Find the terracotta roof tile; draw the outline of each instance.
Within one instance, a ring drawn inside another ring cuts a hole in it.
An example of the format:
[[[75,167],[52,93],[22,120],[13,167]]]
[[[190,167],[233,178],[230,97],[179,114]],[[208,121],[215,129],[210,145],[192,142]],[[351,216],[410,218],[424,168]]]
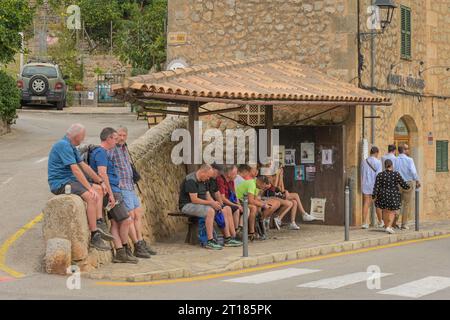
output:
[[[294,101],[354,102],[381,104],[389,104],[389,99],[358,88],[351,84],[340,81],[310,68],[295,61],[271,57],[261,57],[244,60],[234,60],[205,65],[201,65],[170,71],[166,71],[129,78],[121,85],[114,85],[113,90],[117,93],[123,93],[129,90],[133,91],[150,92],[158,95],[159,99],[163,100],[165,95],[172,95],[167,100],[173,99],[173,95],[192,97],[201,97],[210,98],[217,102],[221,99],[231,99],[272,100],[279,105],[287,101],[296,102]]]

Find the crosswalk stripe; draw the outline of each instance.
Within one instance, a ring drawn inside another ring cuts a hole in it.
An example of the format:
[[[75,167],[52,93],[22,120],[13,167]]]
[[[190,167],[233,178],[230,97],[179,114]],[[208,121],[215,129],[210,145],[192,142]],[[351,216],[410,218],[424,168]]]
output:
[[[436,292],[442,290],[446,289],[450,287],[450,278],[446,277],[439,277],[431,276],[419,280],[406,283],[402,285],[378,292],[380,294],[393,295],[412,298],[419,298]]]
[[[296,268],[288,268],[285,269],[274,271],[244,277],[236,278],[232,279],[224,280],[226,282],[243,283],[258,284],[281,280],[293,277],[298,276],[309,274],[321,271],[321,270],[306,269]]]
[[[365,272],[356,272],[358,273],[353,273],[341,276],[323,279],[299,285],[296,287],[314,288],[331,289],[335,289],[347,286],[361,282],[368,281],[368,280],[372,281],[376,279],[391,275],[392,274],[386,273],[380,273],[375,276],[371,273]]]

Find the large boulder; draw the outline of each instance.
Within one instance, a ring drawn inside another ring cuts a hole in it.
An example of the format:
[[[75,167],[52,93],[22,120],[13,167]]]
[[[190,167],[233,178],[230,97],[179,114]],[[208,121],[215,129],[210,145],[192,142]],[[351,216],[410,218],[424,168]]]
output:
[[[52,238],[47,241],[47,244],[45,258],[45,269],[47,273],[54,274],[66,275],[67,269],[71,264],[71,243],[68,239]]]
[[[69,240],[71,243],[71,257],[73,261],[80,261],[86,259],[88,255],[90,232],[88,227],[85,203],[79,196],[73,195],[59,195],[49,200],[43,212],[44,216],[43,227],[43,234],[46,241],[53,238],[60,238]]]

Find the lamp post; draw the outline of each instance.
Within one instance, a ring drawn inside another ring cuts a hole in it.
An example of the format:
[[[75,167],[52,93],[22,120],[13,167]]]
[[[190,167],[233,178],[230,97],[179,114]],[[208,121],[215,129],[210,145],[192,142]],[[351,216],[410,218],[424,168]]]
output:
[[[373,24],[373,20],[370,20],[371,24],[369,26],[370,32],[361,32],[360,29],[360,0],[357,1],[358,26],[358,69],[359,85],[362,86],[361,76],[363,65],[363,56],[361,52],[361,42],[366,41],[370,39],[370,54],[371,58],[370,79],[370,87],[372,92],[374,92],[375,82],[375,64],[376,60],[375,47],[375,37],[378,35],[383,34],[385,30],[392,22],[394,12],[397,7],[393,0],[372,0],[370,10],[372,17],[368,18],[371,19],[375,13],[375,15],[377,24]],[[374,145],[375,141],[375,123],[376,113],[375,106],[371,105],[371,114],[369,118],[371,119],[371,144]],[[365,138],[365,108],[363,105],[363,113],[362,117],[363,125],[363,141]],[[372,224],[374,224],[375,218],[373,207],[371,213],[371,218]]]

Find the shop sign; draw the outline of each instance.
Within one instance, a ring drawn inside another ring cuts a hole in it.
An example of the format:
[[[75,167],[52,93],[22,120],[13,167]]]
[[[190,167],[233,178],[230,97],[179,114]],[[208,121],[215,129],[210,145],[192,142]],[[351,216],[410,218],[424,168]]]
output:
[[[183,45],[187,43],[187,33],[185,32],[169,32],[167,40],[168,41],[168,45]]]
[[[415,78],[411,76],[405,76],[394,74],[389,74],[388,79],[388,84],[403,88],[416,89],[423,90],[425,87],[425,83],[424,79],[416,78]]]

